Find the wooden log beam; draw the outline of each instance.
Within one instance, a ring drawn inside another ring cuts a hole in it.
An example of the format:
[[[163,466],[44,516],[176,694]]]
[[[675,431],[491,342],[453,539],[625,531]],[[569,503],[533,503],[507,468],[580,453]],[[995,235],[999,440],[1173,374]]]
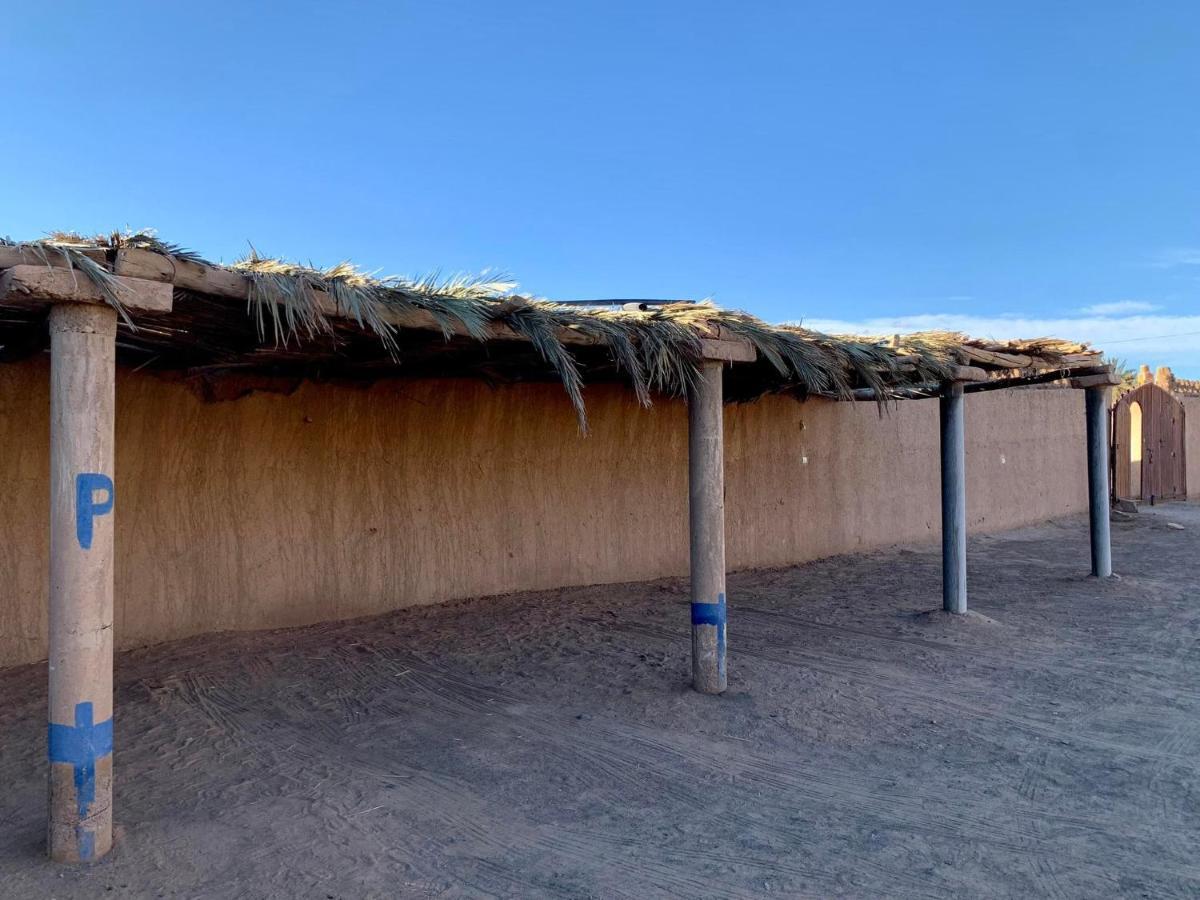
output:
[[[128,250],[118,251],[115,267],[117,274],[173,283],[176,287],[198,293],[244,301],[249,300],[252,280],[249,276],[219,267],[142,250]],[[430,330],[442,332],[448,328],[453,335],[471,337],[470,332],[463,325],[451,322],[444,325],[430,312],[423,310],[390,310],[383,310],[383,320],[398,329]],[[328,293],[313,289],[311,293],[319,311],[330,317],[353,318]],[[569,328],[560,329],[559,339],[565,344],[591,346],[598,345],[597,339]],[[487,339],[506,340],[528,340],[523,335],[499,323],[488,325]]]
[[[249,298],[251,279],[247,276],[217,267],[142,250],[122,250],[117,253],[115,268],[117,274],[172,283],[177,287],[200,293],[245,301]],[[751,362],[757,358],[753,345],[718,327],[702,336],[702,358],[733,362]],[[422,310],[387,310],[382,314],[385,321],[398,329],[429,330],[443,332],[445,327],[432,313]],[[575,346],[601,346],[603,341],[569,327],[559,329],[557,336],[562,343]],[[315,290],[311,292],[319,309],[327,316],[347,318],[352,317],[327,293]],[[503,324],[493,323],[487,326],[486,339],[527,341],[525,336]],[[448,327],[456,336],[471,336],[465,327],[451,322]]]
[[[198,293],[244,301],[249,297],[250,279],[243,274],[220,267],[140,249],[121,249],[115,252],[113,271],[120,276],[165,283]],[[959,349],[960,357],[966,364],[962,368],[983,371],[987,369],[1052,371],[1097,362],[1098,354],[1089,352],[1057,356],[1053,360],[1031,354],[994,351],[967,345]],[[57,269],[71,267],[67,256],[52,249],[17,246],[0,246],[0,270],[23,265],[35,265]],[[701,333],[701,339],[727,342],[738,346],[702,345],[702,357],[730,362],[749,362],[757,358],[752,345],[718,326],[710,333]],[[397,329],[444,331],[443,325],[429,312],[422,310],[401,311],[389,310],[384,317]],[[560,330],[559,338],[565,345],[596,346],[603,342],[570,328]],[[488,327],[487,340],[526,340],[522,335],[499,323]],[[332,299],[320,292],[313,292],[318,303],[329,316],[350,318]],[[113,256],[112,251],[102,248],[71,248],[106,266]],[[449,328],[453,335],[470,336],[464,327],[450,323]],[[984,380],[973,374],[956,380],[975,382]]]
[[[1035,366],[1035,359],[1029,355],[1010,353],[1003,353],[965,345],[959,349],[960,356],[968,363],[979,363],[1005,369],[1021,369]]]
[[[115,274],[174,284],[177,287],[196,292],[246,300],[249,294],[249,280],[238,273],[220,267],[144,250],[122,249],[117,252],[114,268]]]
[[[23,265],[35,265],[43,267],[71,268],[72,264],[68,256],[64,253],[51,246],[11,245],[0,245],[0,270]],[[108,251],[103,248],[92,248],[71,248],[76,252],[102,264],[107,264]]]
[[[1098,365],[1102,357],[1101,353],[1097,351],[1091,351],[1087,352],[1070,354],[1064,354],[1058,357],[1060,364],[1067,365]]]
[[[1108,371],[1108,366],[1086,366],[1075,368],[1062,368],[1030,375],[1025,375],[1013,378],[1002,378],[992,379],[984,383],[966,385],[965,390],[969,393],[981,391],[1002,389],[1051,383],[1081,377],[1102,374]]]
[[[17,265],[0,272],[0,305],[12,307],[38,307],[56,303],[108,304],[106,299],[98,286],[82,272],[71,269],[41,265]],[[124,307],[132,311],[168,312],[172,309],[173,291],[170,285],[144,279],[116,277],[114,281],[114,291]]]
[[[244,302],[249,300],[252,281],[248,276],[219,267],[143,250],[124,249],[118,251],[114,269],[117,274],[173,284],[175,287],[201,294],[228,298]],[[406,311],[386,310],[383,319],[398,329],[410,329],[444,331],[443,325],[431,313],[421,310]],[[318,308],[327,316],[351,318],[326,292],[312,290],[312,295]],[[490,326],[488,337],[498,339],[525,339],[520,335],[503,326]],[[586,344],[595,342],[576,332],[564,336],[564,343]],[[462,325],[450,323],[451,333],[461,336],[471,336]]]
[[[1071,379],[1070,384],[1072,388],[1081,389],[1086,389],[1096,387],[1109,387],[1121,384],[1121,377],[1113,372],[1109,371],[1104,373],[1093,375],[1079,377]]]
[[[1072,387],[1084,388],[1090,386],[1085,382],[1092,377],[1102,378],[1104,384],[1110,384],[1111,370],[1109,366],[1088,366],[1075,368],[1067,368],[1010,378],[990,378],[985,381],[962,382],[965,393],[1024,387],[1071,379]],[[922,399],[938,396],[942,385],[933,381],[921,384],[910,385],[897,389],[893,396],[900,399]],[[873,388],[860,388],[853,391],[853,399],[859,401],[875,401],[880,399]]]
[[[1030,353],[1001,352],[964,345],[959,350],[959,355],[965,362],[992,369],[1011,370],[1043,370],[1060,369],[1066,366],[1096,364],[1100,358],[1100,353],[1093,351],[1056,355],[1048,357]]]
[[[871,402],[886,401],[894,399],[926,399],[938,397],[941,387],[939,383],[926,383],[925,384],[909,386],[895,389],[892,393],[884,397],[880,397],[874,388],[861,388],[853,390],[850,399],[854,401]],[[837,400],[842,398],[830,395],[817,394],[828,399]]]
[[[989,373],[985,370],[981,368],[969,366],[957,366],[952,369],[950,381],[955,382],[986,382],[989,378]]]
[[[717,340],[701,338],[701,350],[702,358],[709,360],[717,360],[731,363],[738,362],[753,362],[757,357],[757,353],[753,345],[747,341],[739,341]]]
[[[142,250],[120,250],[117,255],[115,270],[118,274],[171,283],[180,288],[202,294],[233,299],[246,302],[250,296],[252,280],[249,276],[219,267]],[[405,311],[388,309],[383,311],[383,319],[395,328],[444,331],[443,325],[432,313],[422,310]],[[318,309],[326,316],[352,318],[328,293],[313,289],[311,293]],[[512,340],[527,340],[524,336],[506,326],[495,323],[488,326],[487,339]],[[559,336],[563,343],[578,345],[596,345],[596,339],[565,327]],[[451,333],[460,336],[470,336],[470,332],[460,324],[448,323]]]

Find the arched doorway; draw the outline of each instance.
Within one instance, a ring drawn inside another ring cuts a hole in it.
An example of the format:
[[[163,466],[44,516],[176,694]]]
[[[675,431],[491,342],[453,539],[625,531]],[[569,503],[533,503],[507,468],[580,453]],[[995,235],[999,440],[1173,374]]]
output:
[[[1142,497],[1142,459],[1143,449],[1142,408],[1140,403],[1134,401],[1129,404],[1130,427],[1129,432],[1129,489],[1131,496]]]
[[[1152,499],[1184,499],[1187,494],[1184,446],[1184,408],[1182,403],[1166,390],[1153,384],[1146,384],[1123,396],[1114,406],[1112,436],[1113,493],[1118,498],[1147,500]]]

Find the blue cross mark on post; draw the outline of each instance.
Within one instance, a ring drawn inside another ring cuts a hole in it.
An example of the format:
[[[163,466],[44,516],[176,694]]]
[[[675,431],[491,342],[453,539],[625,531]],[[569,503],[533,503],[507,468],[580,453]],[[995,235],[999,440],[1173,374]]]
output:
[[[76,524],[77,538],[81,548],[86,550],[91,548],[94,531],[94,518],[108,514],[112,511],[114,502],[114,487],[112,479],[108,476],[100,473],[78,473],[75,480],[76,512]],[[95,496],[97,491],[105,491],[105,498],[97,503]]]
[[[76,704],[74,726],[49,723],[48,736],[49,762],[69,764],[73,767],[79,818],[84,820],[95,797],[95,766],[97,761],[113,753],[113,718],[93,725],[93,705],[90,701]]]

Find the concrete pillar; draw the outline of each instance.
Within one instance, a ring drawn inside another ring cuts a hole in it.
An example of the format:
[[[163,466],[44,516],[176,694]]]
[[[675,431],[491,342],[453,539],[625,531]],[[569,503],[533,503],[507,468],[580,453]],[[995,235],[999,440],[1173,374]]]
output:
[[[105,856],[112,844],[113,654],[113,443],[116,312],[101,305],[64,304],[54,306],[50,312],[51,368],[49,675],[49,806],[48,849],[51,859],[62,862],[91,861]]]
[[[965,613],[967,608],[966,537],[966,490],[964,405],[963,384],[955,382],[945,385],[940,400],[941,468],[943,575],[943,610],[954,613]]]
[[[1089,387],[1084,390],[1086,407],[1089,501],[1092,576],[1107,577],[1112,574],[1110,525],[1109,438],[1109,400],[1111,388],[1103,385]]]
[[[698,383],[689,391],[689,510],[693,687],[701,693],[721,693],[727,689],[725,566],[722,363],[714,359],[701,362]]]

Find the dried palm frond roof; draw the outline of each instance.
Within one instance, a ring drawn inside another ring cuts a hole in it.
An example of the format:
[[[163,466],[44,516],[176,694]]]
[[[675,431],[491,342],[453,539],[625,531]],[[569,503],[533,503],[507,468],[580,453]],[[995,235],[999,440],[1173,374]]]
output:
[[[751,315],[705,303],[678,302],[644,308],[591,308],[524,296],[507,279],[462,277],[411,279],[370,275],[345,262],[324,270],[253,253],[230,265],[216,265],[147,231],[86,237],[64,232],[33,242],[0,241],[0,270],[31,265],[65,268],[84,277],[121,315],[118,345],[123,360],[141,367],[182,370],[210,377],[227,372],[252,372],[317,378],[473,375],[498,381],[558,379],[584,422],[584,382],[620,380],[630,385],[641,403],[649,404],[653,394],[681,395],[695,380],[701,359],[714,355],[734,362],[726,371],[726,395],[733,400],[751,399],[773,391],[847,399],[864,394],[883,401],[959,377],[964,366],[987,379],[1051,372],[1071,373],[1099,366],[1100,355],[1083,344],[1050,338],[1002,342],[985,341],[946,331],[887,336],[827,335],[795,325],[771,325]],[[8,311],[6,298],[0,296],[0,358],[39,348],[45,329],[28,309]],[[174,296],[169,313],[133,310],[122,296],[122,286],[148,281],[169,284]]]

